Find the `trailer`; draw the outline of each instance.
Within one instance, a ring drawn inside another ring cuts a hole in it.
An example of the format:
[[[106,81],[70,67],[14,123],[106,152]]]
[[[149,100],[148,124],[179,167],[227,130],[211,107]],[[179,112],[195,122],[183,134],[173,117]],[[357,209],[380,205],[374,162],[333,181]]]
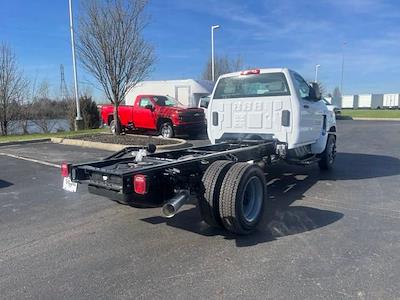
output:
[[[399,100],[400,96],[400,94],[384,94],[383,99],[383,107],[386,108],[400,108]]]
[[[379,109],[383,108],[383,94],[372,94],[371,104],[371,108],[374,109]]]
[[[358,95],[358,108],[371,108],[372,102],[372,94],[362,94]]]
[[[341,108],[356,108],[356,102],[355,100],[356,96],[354,95],[345,95],[343,96],[342,97],[342,101]]]

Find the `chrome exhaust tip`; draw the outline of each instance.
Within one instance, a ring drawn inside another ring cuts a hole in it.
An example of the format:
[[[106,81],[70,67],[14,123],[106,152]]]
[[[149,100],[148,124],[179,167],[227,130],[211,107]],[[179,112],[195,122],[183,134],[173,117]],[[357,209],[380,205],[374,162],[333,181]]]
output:
[[[163,205],[162,209],[162,213],[165,217],[170,218],[172,218],[179,210],[189,199],[190,198],[190,194],[188,190],[181,190],[176,193],[174,197],[169,200]]]

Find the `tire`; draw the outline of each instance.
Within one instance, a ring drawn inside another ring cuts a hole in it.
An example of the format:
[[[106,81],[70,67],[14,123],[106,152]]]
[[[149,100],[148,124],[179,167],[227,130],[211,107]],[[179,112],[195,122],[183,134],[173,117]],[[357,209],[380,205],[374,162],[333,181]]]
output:
[[[236,163],[230,168],[223,181],[220,192],[219,203],[220,217],[225,228],[232,233],[243,235],[253,232],[263,217],[265,201],[267,200],[267,188],[265,176],[260,167],[246,163]]]
[[[201,192],[198,200],[200,213],[204,221],[209,225],[213,227],[223,227],[222,222],[220,217],[219,206],[219,196],[222,183],[223,180],[230,167],[233,165],[233,162],[226,160],[220,160],[212,163],[207,169],[204,174],[202,178],[202,192]]]
[[[336,156],[336,136],[329,133],[325,149],[320,155],[320,160],[318,163],[321,170],[330,170],[334,167],[333,166]]]
[[[115,134],[116,130],[116,127],[115,120],[113,120],[110,122],[109,129],[110,127],[110,132],[113,134]]]
[[[162,123],[159,129],[160,133],[160,135],[164,137],[165,138],[170,138],[174,137],[174,131],[171,123],[169,122],[164,122],[166,123]]]

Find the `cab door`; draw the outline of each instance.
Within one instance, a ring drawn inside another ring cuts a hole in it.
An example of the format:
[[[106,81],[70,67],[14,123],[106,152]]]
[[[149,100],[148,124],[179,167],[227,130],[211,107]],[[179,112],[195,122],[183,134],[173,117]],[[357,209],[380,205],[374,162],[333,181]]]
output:
[[[299,142],[303,144],[308,143],[314,143],[320,136],[322,129],[323,117],[321,107],[319,100],[310,98],[310,87],[306,81],[297,73],[293,73],[294,84],[296,88],[299,100],[300,110],[300,140]]]
[[[145,96],[143,97],[139,97],[139,98],[136,102],[134,107],[133,114],[134,126],[137,128],[153,130],[156,130],[156,120],[155,105],[152,101],[150,97]]]

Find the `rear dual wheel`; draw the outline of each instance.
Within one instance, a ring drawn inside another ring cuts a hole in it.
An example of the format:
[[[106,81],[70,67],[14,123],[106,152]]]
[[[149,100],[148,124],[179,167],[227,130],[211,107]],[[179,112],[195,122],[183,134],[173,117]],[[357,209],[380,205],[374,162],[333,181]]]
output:
[[[222,182],[227,172],[233,164],[233,162],[226,160],[214,161],[209,167],[208,167],[203,176],[202,181],[203,185],[203,189],[200,194],[199,201],[199,207],[201,215],[204,221],[209,225],[213,227],[219,227],[223,226],[220,216],[219,209],[219,196],[221,188]]]
[[[239,234],[248,234],[255,230],[263,215],[264,209],[264,204],[267,198],[267,190],[265,177],[263,172],[258,166],[245,163],[238,163],[234,164],[228,161],[216,161],[208,168],[203,177],[204,194],[199,200],[200,208],[203,218],[210,226],[222,226],[232,233]],[[210,208],[206,211],[204,207]],[[217,169],[221,170],[218,173]]]

